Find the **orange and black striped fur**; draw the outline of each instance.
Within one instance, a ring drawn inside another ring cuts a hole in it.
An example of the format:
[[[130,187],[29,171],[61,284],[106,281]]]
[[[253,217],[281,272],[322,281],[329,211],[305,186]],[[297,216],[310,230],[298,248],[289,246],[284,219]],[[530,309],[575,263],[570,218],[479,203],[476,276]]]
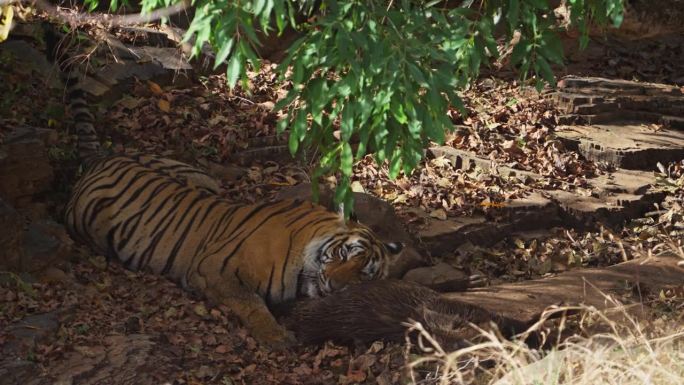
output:
[[[146,166],[146,157],[111,157],[94,164],[78,182],[66,212],[66,226],[75,237],[106,255],[120,259],[126,267],[136,270],[146,268],[174,279],[184,286],[203,292],[210,300],[228,305],[252,331],[256,338],[264,342],[281,343],[286,337],[284,329],[277,324],[266,306],[303,296],[314,297],[326,295],[351,283],[386,277],[389,255],[400,250],[399,244],[382,244],[367,227],[357,224],[345,223],[338,215],[310,202],[289,200],[250,205],[233,205],[207,189],[189,186]]]
[[[235,312],[257,339],[265,343],[278,345],[288,340],[288,334],[269,311],[268,305],[290,300],[300,296],[312,297],[324,296],[353,282],[384,278],[387,273],[390,255],[400,253],[401,243],[381,243],[367,227],[354,223],[345,223],[339,215],[309,202],[290,200],[249,205],[231,204],[217,194],[218,184],[200,170],[179,162],[151,155],[128,154],[103,157],[94,155],[99,149],[91,141],[95,132],[91,115],[80,112],[88,104],[76,98],[74,118],[86,117],[76,132],[88,145],[78,147],[89,161],[87,169],[75,186],[65,214],[66,227],[74,238],[94,248],[108,257],[119,259],[126,267],[134,270],[145,269],[165,275],[187,287],[201,292],[214,302],[225,304]],[[70,90],[69,96],[79,96]]]

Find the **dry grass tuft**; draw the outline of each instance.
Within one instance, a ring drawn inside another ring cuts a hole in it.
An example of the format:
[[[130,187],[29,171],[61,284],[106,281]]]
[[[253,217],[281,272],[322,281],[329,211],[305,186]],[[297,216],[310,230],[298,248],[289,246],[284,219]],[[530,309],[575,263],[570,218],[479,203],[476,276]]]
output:
[[[531,349],[519,341],[508,341],[494,331],[479,330],[483,341],[475,345],[452,352],[445,352],[430,338],[421,325],[413,325],[425,339],[426,348],[432,352],[413,361],[410,366],[413,383],[513,385],[675,385],[684,383],[684,325],[673,322],[645,322],[630,314],[629,307],[619,305],[609,311],[600,311],[593,307],[586,306],[551,309],[546,313],[546,317],[556,312],[569,310],[582,312],[578,327],[582,332],[557,343],[550,351]],[[418,380],[415,375],[415,369],[430,366],[436,364],[437,370],[425,379]],[[565,318],[561,322],[562,329]]]
[[[655,311],[659,301],[666,303],[666,295],[661,291],[659,298],[634,305],[623,305],[611,296],[604,294],[608,310],[600,310],[592,306],[553,307],[544,312],[540,321],[519,337],[535,332],[541,334],[543,342],[554,347],[549,350],[530,348],[520,340],[508,341],[497,332],[474,327],[481,333],[477,344],[452,352],[445,352],[419,323],[412,325],[412,329],[420,334],[419,342],[425,354],[411,361],[409,369],[413,384],[530,385],[684,385],[684,327],[681,296],[675,296],[676,305],[670,304],[671,311],[665,314]],[[663,230],[664,235],[654,248],[650,248],[642,257],[667,253],[684,259],[682,241]],[[551,318],[557,318],[552,335],[542,325]],[[580,314],[569,319],[567,313]]]

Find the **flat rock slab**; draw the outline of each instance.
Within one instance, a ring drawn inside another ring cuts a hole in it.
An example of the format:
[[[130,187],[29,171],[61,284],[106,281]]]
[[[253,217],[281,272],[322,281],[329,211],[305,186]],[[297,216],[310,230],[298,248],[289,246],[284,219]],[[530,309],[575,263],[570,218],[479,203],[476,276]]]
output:
[[[669,129],[664,129],[656,131],[643,124],[596,124],[598,125],[581,126],[577,125],[557,127],[556,135],[563,140],[570,149],[576,149],[587,159],[599,162],[604,162],[613,166],[626,169],[655,170],[657,162],[664,164],[684,158],[684,131]]]
[[[11,39],[4,42],[0,45],[0,55],[11,55],[12,59],[16,66],[16,70],[22,73],[29,73],[32,71],[39,73],[47,82],[50,87],[57,88],[62,86],[60,78],[54,69],[52,64],[47,59],[45,53],[39,51],[26,41],[22,40],[13,40]]]
[[[632,291],[631,287],[638,284],[642,291],[658,292],[661,288],[684,284],[684,268],[676,264],[682,260],[671,255],[655,258],[634,260],[604,268],[580,269],[566,272],[553,277],[516,283],[497,285],[460,293],[444,293],[447,297],[480,305],[488,309],[522,321],[531,321],[548,306],[564,303],[571,305],[581,303],[603,309],[609,307],[603,294],[626,294]]]
[[[443,157],[448,160],[455,168],[470,171],[474,168],[478,167],[484,170],[489,170],[493,168],[492,161],[478,156],[468,151],[458,149],[448,146],[436,146],[427,149],[427,157],[432,158]],[[529,178],[533,180],[538,180],[543,177],[535,173],[527,171],[514,169],[510,167],[498,165],[496,168],[499,174],[506,177],[517,177],[521,179]]]
[[[543,194],[551,199],[558,206],[562,213],[563,221],[567,226],[579,228],[591,228],[599,225],[618,226],[630,219],[636,218],[651,210],[654,204],[662,201],[665,197],[664,193],[653,187],[655,180],[652,173],[648,172],[632,170],[618,170],[614,172],[599,176],[590,180],[591,190],[579,191],[544,190]]]
[[[429,252],[433,257],[449,255],[459,246],[468,242],[480,246],[490,246],[502,239],[506,234],[496,223],[488,222],[484,216],[478,215],[479,216],[450,218],[445,220],[429,219],[427,226],[418,231],[418,236]],[[498,234],[501,238],[497,237]]]
[[[418,236],[433,257],[449,255],[458,247],[468,242],[481,247],[490,247],[503,239],[515,231],[523,231],[541,229],[546,229],[564,224],[564,215],[557,203],[545,197],[540,192],[534,191],[526,197],[497,204],[487,208],[487,215],[476,215],[468,217],[457,217],[444,220],[429,218],[427,214],[423,214],[428,225],[418,231]],[[416,210],[417,214],[421,214]]]
[[[589,160],[605,162],[616,167],[630,169],[653,170],[657,162],[666,163],[684,158],[684,95],[680,87],[668,85],[591,77],[567,77],[559,82],[558,92],[551,94],[551,98],[565,114],[559,118],[559,123],[566,125],[558,127],[557,134],[570,148],[576,150]],[[661,125],[657,131],[652,128],[652,124]]]
[[[111,104],[121,98],[129,89],[136,79],[143,81],[147,80],[152,81],[162,86],[173,84],[180,87],[189,85],[190,71],[183,69],[173,69],[175,65],[171,65],[168,69],[165,63],[180,59],[172,57],[173,53],[164,53],[160,60],[132,61],[124,61],[108,64],[95,70],[92,76],[84,77],[79,84],[89,95],[106,104]],[[154,52],[152,47],[145,47],[145,53]],[[168,48],[159,48],[158,50],[171,50]]]
[[[590,180],[591,184],[598,189],[598,193],[603,197],[615,193],[624,193],[638,195],[647,194],[652,188],[655,181],[654,173],[635,170],[618,169],[613,172],[600,175]]]
[[[639,82],[617,79],[610,79],[598,77],[587,77],[567,76],[558,82],[558,88],[565,93],[588,94],[601,94],[610,96],[641,95],[645,95],[667,97],[683,97],[684,95],[681,89],[676,86],[654,83]]]
[[[444,292],[461,291],[466,290],[469,286],[469,277],[462,271],[444,262],[432,266],[420,267],[409,271],[401,278],[404,280],[419,283],[432,289],[439,292]]]

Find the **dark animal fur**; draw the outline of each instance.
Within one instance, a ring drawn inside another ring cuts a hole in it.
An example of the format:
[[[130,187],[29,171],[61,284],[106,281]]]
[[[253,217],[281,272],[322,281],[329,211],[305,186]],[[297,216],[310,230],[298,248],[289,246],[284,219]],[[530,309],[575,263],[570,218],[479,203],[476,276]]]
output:
[[[329,339],[341,344],[360,343],[367,343],[378,340],[383,340],[400,342],[404,341],[407,329],[402,323],[410,320],[419,321],[446,348],[452,349],[468,345],[479,333],[467,324],[471,322],[486,329],[491,322],[496,324],[504,336],[508,337],[527,330],[529,324],[495,314],[481,307],[455,300],[442,297],[439,293],[416,283],[397,280],[382,280],[365,282],[348,287],[344,290],[325,297],[298,302],[285,318],[285,325],[294,332],[299,340],[306,344],[319,344]]]

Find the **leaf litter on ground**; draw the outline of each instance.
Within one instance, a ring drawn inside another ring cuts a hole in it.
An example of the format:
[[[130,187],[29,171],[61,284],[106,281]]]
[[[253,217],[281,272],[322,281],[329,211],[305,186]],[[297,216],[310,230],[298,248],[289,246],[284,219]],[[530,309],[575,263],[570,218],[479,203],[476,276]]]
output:
[[[59,331],[59,338],[39,344],[34,359],[46,368],[59,361],[67,350],[88,354],[110,333],[142,333],[159,336],[161,347],[183,360],[182,365],[159,363],[179,383],[309,383],[342,384],[358,382],[385,384],[400,382],[404,359],[401,346],[376,344],[366,351],[328,344],[317,348],[301,348],[285,353],[272,353],[261,348],[225,307],[211,307],[162,278],[143,273],[130,273],[114,264],[107,270],[83,260],[67,269],[74,282],[16,285],[3,281],[3,310],[0,314],[0,342],[7,340],[6,327],[27,315],[67,308],[74,312]],[[411,227],[413,223],[405,207],[420,207],[439,219],[485,211],[489,205],[523,196],[531,188],[585,188],[587,178],[601,172],[600,166],[582,160],[553,137],[557,113],[545,97],[518,85],[485,78],[462,94],[469,114],[465,117],[453,110],[448,113],[458,128],[447,139],[447,145],[472,152],[499,164],[544,175],[540,183],[507,178],[483,170],[469,173],[455,168],[443,158],[425,159],[414,173],[390,181],[386,165],[377,166],[369,156],[355,166],[355,178],[367,192],[392,202]],[[277,117],[270,109],[283,91],[276,84],[273,65],[264,65],[259,73],[252,73],[250,93],[226,90],[224,74],[207,76],[186,88],[164,87],[155,83],[137,81],[130,93],[103,114],[103,128],[118,149],[140,149],[192,161],[225,163],[235,152],[249,148],[249,138],[274,136]],[[656,247],[682,233],[681,164],[668,165],[670,172],[663,181],[674,184],[677,194],[653,215],[631,224],[618,235],[607,230],[585,233],[557,230],[545,239],[512,238],[485,250],[473,248],[456,262],[484,272],[493,282],[529,279],[557,272],[574,265],[589,266],[607,264],[638,254],[644,245]],[[268,198],[282,188],[308,180],[308,166],[296,163],[254,162],[239,179],[224,181],[227,198],[239,202],[253,202]],[[50,118],[42,115],[36,123],[17,105],[15,120],[45,126]],[[36,94],[54,102],[56,95],[46,95],[36,88]],[[667,299],[677,298],[677,290],[662,294]],[[653,229],[667,228],[669,238]]]

